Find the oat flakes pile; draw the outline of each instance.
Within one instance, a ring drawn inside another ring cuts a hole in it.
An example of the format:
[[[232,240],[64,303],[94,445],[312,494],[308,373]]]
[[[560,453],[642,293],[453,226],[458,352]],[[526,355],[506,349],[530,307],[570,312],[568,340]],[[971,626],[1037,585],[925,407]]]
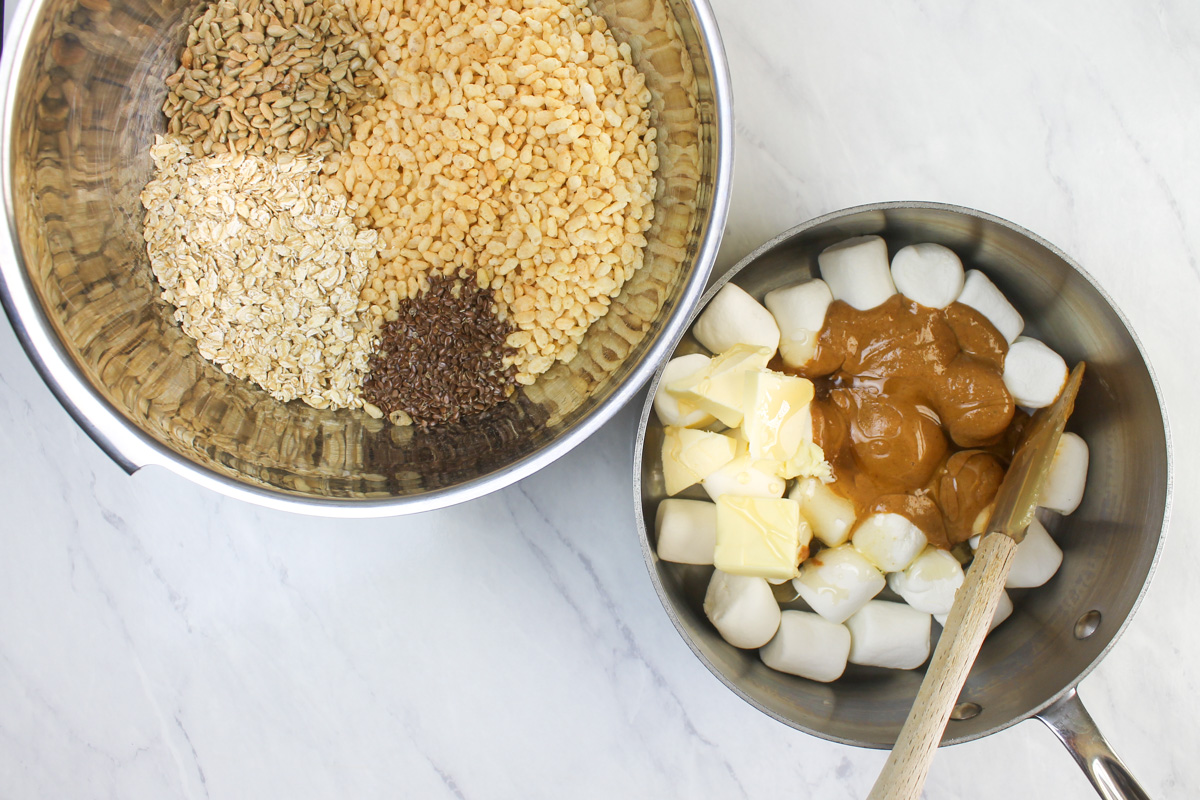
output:
[[[160,138],[151,151],[157,172],[141,194],[146,213],[145,232],[152,268],[185,333],[197,340],[199,353],[236,377],[254,381],[282,402],[298,398],[317,408],[360,407],[359,395],[372,344],[373,331],[383,321],[369,319],[370,311],[359,306],[362,289],[377,266],[376,233],[358,228],[345,210],[345,198],[331,193],[319,184],[317,168],[309,158],[282,153],[272,158],[228,153],[195,160],[187,143],[175,137]]]

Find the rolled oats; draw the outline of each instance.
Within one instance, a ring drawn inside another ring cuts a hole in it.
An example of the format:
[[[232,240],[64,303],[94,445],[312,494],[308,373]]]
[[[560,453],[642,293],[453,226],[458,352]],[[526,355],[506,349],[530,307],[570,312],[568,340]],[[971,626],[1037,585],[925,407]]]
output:
[[[346,198],[328,191],[318,181],[319,162],[307,157],[265,158],[251,154],[229,153],[195,158],[188,143],[179,137],[159,137],[150,151],[157,171],[140,196],[146,210],[144,230],[151,266],[184,332],[195,339],[201,355],[236,377],[252,380],[282,402],[298,398],[317,408],[361,407],[360,392],[379,319],[359,300],[363,288],[378,266],[375,231],[358,228],[345,210]]]

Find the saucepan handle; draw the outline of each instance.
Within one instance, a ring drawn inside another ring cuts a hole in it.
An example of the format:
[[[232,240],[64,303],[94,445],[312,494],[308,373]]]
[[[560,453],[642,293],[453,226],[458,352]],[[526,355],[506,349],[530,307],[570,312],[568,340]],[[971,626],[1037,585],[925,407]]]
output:
[[[1036,716],[1054,732],[1071,753],[1100,796],[1106,800],[1149,800],[1148,796],[1108,744],[1079,698],[1076,689],[1072,688],[1061,698]]]

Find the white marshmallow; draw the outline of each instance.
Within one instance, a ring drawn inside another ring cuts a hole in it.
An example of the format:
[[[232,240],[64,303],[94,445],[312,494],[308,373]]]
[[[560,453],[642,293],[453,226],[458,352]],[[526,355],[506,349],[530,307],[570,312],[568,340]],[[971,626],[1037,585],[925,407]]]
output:
[[[715,295],[693,325],[693,334],[699,343],[715,354],[723,352],[738,344],[744,344],[768,348],[773,354],[779,346],[780,332],[772,314],[741,288],[729,282]]]
[[[818,261],[822,278],[826,281],[834,299],[841,300],[860,311],[876,307],[893,295],[896,291],[889,265],[887,247],[882,237],[872,235],[849,239],[827,248],[819,254]]]
[[[1003,382],[1017,404],[1029,408],[1042,408],[1052,404],[1062,390],[1068,378],[1067,365],[1061,356],[1043,343],[1035,339],[1020,337],[1010,347],[1004,361]]]
[[[1031,588],[1043,585],[1056,573],[1063,559],[1063,553],[1040,522],[1034,519],[1026,530],[1025,537],[1017,547],[1013,558],[1011,570],[1005,584],[1006,588]]]
[[[664,426],[694,427],[705,427],[715,421],[715,417],[700,409],[694,408],[686,413],[680,408],[679,400],[666,389],[668,385],[700,372],[712,362],[710,357],[700,353],[694,353],[672,359],[665,367],[654,399],[654,409],[660,421]]]
[[[962,291],[957,298],[957,302],[971,307],[983,314],[1010,344],[1019,336],[1024,326],[1023,318],[987,276],[978,270],[970,270],[966,274]]]
[[[763,646],[774,636],[780,624],[781,611],[769,585],[764,578],[733,575],[714,570],[706,594],[703,606],[706,615],[723,638],[733,646],[745,649],[751,649]]]
[[[904,516],[893,513],[874,513],[860,522],[854,531],[852,538],[853,547],[884,573],[904,570],[926,546],[927,539],[924,533]]]
[[[809,523],[815,536],[828,547],[835,547],[847,541],[856,518],[853,502],[838,495],[822,481],[816,478],[799,479],[789,494],[789,498],[799,502],[801,513]]]
[[[888,575],[888,585],[910,605],[917,610],[932,614],[948,613],[953,604],[955,594],[964,581],[964,573],[961,565],[949,552],[933,547],[928,547],[903,571]]]
[[[817,337],[823,326],[827,309],[834,297],[824,280],[814,279],[798,285],[777,289],[764,296],[764,303],[777,322],[781,335],[779,350],[785,364],[792,367],[801,367],[810,360],[816,348]]]
[[[799,576],[793,580],[793,587],[812,609],[830,622],[842,623],[879,593],[886,584],[884,576],[868,561],[850,545],[846,545],[822,550],[802,564]]]
[[[822,682],[830,682],[840,677],[844,671],[851,644],[850,632],[844,625],[832,623],[813,613],[795,610],[782,611],[780,626],[773,639],[760,650],[760,657],[765,665],[776,670]]]
[[[1087,443],[1075,433],[1065,431],[1059,440],[1040,500],[1039,505],[1062,514],[1070,514],[1079,506],[1085,490],[1089,459],[1089,449]]]
[[[716,505],[710,502],[673,498],[668,498],[660,501],[656,514],[656,524],[657,554],[661,560],[677,563],[709,565],[713,563],[716,540]]]
[[[998,603],[995,613],[989,627],[989,633],[1012,614],[1014,607],[1011,599],[1007,593],[1002,591]],[[943,628],[948,618],[948,612],[941,614],[935,614],[934,617]]]
[[[782,498],[787,482],[777,475],[758,468],[755,463],[764,464],[769,462],[755,462],[745,449],[740,449],[741,454],[725,465],[703,479],[702,486],[714,503],[724,494],[769,498]]]
[[[851,637],[851,646],[848,659],[850,663],[898,669],[915,669],[927,660],[930,652],[931,616],[901,603],[873,600],[846,621]]]
[[[891,272],[896,289],[907,298],[929,308],[944,308],[958,298],[964,286],[964,271],[961,260],[951,249],[932,243],[921,243],[902,248],[892,259]]]

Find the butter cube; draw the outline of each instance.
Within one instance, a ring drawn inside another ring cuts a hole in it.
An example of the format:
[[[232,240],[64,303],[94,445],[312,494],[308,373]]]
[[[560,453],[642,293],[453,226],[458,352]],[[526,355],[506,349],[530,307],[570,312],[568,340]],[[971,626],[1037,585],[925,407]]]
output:
[[[729,427],[741,426],[743,418],[743,404],[745,399],[744,382],[746,373],[764,370],[774,351],[763,347],[739,344],[714,357],[708,367],[667,386],[667,390],[675,397],[682,407],[690,407],[702,410],[712,415]]]
[[[806,379],[765,371],[746,374],[744,391],[746,395],[743,405],[745,414],[742,426],[752,459],[777,463],[776,474],[783,478],[810,477],[833,480],[832,471],[820,446],[814,443],[811,402],[814,394],[812,383]]]
[[[768,371],[755,371],[745,373],[743,388],[744,394],[743,404],[744,418],[742,426],[752,459],[770,459],[784,464],[797,455],[804,444],[813,442],[811,410],[809,406],[814,396],[814,387],[810,380]]]
[[[717,501],[717,528],[714,567],[726,573],[772,579],[788,579],[798,575],[798,565],[807,555],[812,532],[799,514],[799,504],[792,500],[784,499],[722,495]]]
[[[821,447],[813,442],[805,442],[801,446],[797,454],[782,465],[779,474],[786,478],[814,478],[824,482],[832,482],[834,478],[831,465],[825,459],[824,453]]]
[[[737,444],[732,438],[715,433],[693,429],[670,426],[664,429],[662,459],[666,493],[672,496],[700,481],[733,459]]]

